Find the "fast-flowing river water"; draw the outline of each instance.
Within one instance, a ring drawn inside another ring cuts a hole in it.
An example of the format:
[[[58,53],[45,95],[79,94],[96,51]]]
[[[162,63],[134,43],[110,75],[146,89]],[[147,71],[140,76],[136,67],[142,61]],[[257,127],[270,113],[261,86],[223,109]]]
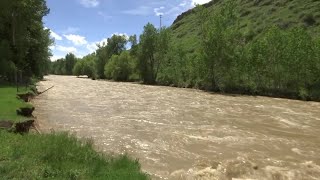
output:
[[[132,83],[125,83],[102,81],[95,81],[88,79],[63,76],[47,76],[45,81],[40,82],[38,89],[43,90],[52,86],[55,87],[35,98],[33,102],[36,108],[35,113],[42,131],[71,131],[81,138],[92,138],[97,150],[108,153],[127,153],[134,158],[138,158],[142,165],[142,169],[150,174],[153,179],[279,179],[320,179],[320,103],[263,97],[221,95],[190,89],[182,89],[170,87],[149,86]]]

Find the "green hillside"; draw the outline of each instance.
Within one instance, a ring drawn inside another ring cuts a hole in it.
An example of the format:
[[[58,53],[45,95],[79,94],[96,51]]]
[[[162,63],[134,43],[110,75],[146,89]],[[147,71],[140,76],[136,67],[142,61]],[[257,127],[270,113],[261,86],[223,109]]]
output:
[[[218,0],[188,11],[177,17],[172,26],[168,28],[163,27],[159,30],[153,25],[149,23],[143,27],[143,32],[139,37],[139,44],[136,35],[130,37],[129,42],[133,45],[128,53],[125,48],[127,42],[126,37],[114,36],[108,39],[107,45],[99,48],[95,54],[88,55],[76,63],[73,73],[77,75],[87,75],[93,78],[112,79],[116,81],[140,81],[147,84],[156,84],[181,87],[198,88],[217,92],[271,96],[320,101],[320,0],[310,0],[305,1],[299,0]],[[63,60],[61,64],[53,67],[63,67],[67,60]]]
[[[320,0],[237,0],[238,6],[238,11],[240,18],[240,27],[248,36],[255,37],[261,35],[269,26],[276,25],[283,29],[287,29],[293,27],[304,27],[315,36],[320,36]],[[174,42],[180,42],[190,53],[198,46],[200,30],[199,25],[200,24],[194,9],[192,9],[179,15],[171,27],[173,34]],[[221,7],[223,0],[214,0],[204,5],[207,8],[212,12]]]

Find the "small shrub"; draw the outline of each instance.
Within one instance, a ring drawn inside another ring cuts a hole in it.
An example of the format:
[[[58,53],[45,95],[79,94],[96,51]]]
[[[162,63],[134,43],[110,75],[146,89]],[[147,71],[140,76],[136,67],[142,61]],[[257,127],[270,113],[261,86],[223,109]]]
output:
[[[313,15],[311,14],[307,14],[309,15],[304,16],[303,21],[304,22],[306,26],[312,26],[317,23],[316,22],[316,21]]]
[[[290,5],[288,8],[290,10],[292,10],[296,7],[294,5]]]
[[[248,16],[251,12],[250,10],[247,10],[245,11],[240,14],[240,17]]]
[[[271,0],[269,1],[265,1],[263,4],[262,2],[262,6],[268,6],[272,4],[272,1]]]
[[[299,89],[299,96],[302,100],[306,100],[310,97],[309,96],[308,90],[302,87],[302,88]]]

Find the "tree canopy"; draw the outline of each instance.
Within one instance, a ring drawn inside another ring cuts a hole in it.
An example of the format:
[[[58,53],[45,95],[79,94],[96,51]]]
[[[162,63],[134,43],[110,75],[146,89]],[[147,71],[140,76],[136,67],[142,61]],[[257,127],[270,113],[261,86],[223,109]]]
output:
[[[49,58],[51,54],[49,47],[53,42],[50,38],[50,31],[44,27],[42,19],[49,13],[49,9],[47,8],[45,0],[2,0],[0,3],[0,56],[0,76],[8,80],[12,80],[16,71],[21,71],[28,76],[36,76],[41,77],[49,71]]]

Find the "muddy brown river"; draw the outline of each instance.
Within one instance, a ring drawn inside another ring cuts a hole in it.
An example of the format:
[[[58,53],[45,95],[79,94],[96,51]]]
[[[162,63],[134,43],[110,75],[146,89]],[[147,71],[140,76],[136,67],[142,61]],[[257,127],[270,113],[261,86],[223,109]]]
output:
[[[61,76],[48,76],[45,81],[39,82],[39,90],[44,90],[49,87],[54,86],[51,90],[37,97],[33,102],[36,107],[36,114],[42,131],[69,131],[82,138],[92,138],[97,150],[108,153],[127,153],[131,156],[140,160],[143,170],[150,174],[153,179],[269,179],[286,179],[290,180],[303,179],[307,180],[320,179],[320,103],[263,97],[219,95],[191,89],[182,89],[170,87],[149,86],[132,83],[125,83],[102,81],[93,81],[89,79]]]

